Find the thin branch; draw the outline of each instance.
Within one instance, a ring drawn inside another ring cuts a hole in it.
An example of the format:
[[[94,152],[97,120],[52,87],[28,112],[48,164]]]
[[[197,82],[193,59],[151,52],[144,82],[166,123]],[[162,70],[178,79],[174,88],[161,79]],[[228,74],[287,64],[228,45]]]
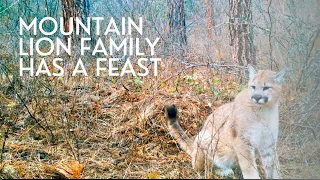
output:
[[[9,9],[20,1],[21,0],[17,0],[17,1],[13,3],[8,7],[1,11],[0,14],[1,14],[7,10]]]

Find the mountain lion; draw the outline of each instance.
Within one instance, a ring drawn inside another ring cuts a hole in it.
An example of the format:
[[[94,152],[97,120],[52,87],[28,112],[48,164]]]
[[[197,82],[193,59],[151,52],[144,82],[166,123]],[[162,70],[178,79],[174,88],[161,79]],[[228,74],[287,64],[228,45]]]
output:
[[[192,166],[196,171],[211,170],[214,165],[218,171],[218,174],[222,176],[230,175],[234,173],[232,169],[238,164],[241,169],[243,178],[260,178],[255,159],[255,152],[259,152],[263,168],[267,178],[280,178],[279,165],[276,149],[276,145],[278,136],[279,120],[278,106],[282,88],[282,84],[287,73],[286,68],[278,73],[268,70],[261,70],[257,72],[252,66],[248,65],[249,77],[248,87],[243,90],[236,96],[234,101],[223,105],[216,109],[207,119],[202,129],[195,138],[194,142],[191,141],[179,124],[177,120],[177,109],[175,105],[167,106],[168,125],[171,136],[178,142],[180,147],[190,155],[192,159]]]

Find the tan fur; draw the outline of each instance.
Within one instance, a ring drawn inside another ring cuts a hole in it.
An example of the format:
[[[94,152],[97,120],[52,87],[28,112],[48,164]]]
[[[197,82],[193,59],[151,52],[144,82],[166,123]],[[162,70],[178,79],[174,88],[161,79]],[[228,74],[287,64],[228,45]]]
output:
[[[193,142],[189,139],[180,126],[177,120],[177,110],[175,106],[168,106],[167,109],[169,121],[169,132],[178,142],[181,148],[187,152],[191,156],[193,168],[199,171],[205,170],[210,173],[214,164],[221,176],[227,175],[233,173],[233,168],[237,163],[240,167],[244,178],[260,178],[255,159],[255,150],[258,149],[267,178],[280,178],[279,165],[276,149],[276,145],[278,136],[279,120],[278,106],[281,93],[281,85],[287,72],[285,70],[277,74],[271,70],[256,71],[249,65],[249,71],[250,79],[247,88],[243,90],[238,94],[233,102],[225,104],[215,110],[207,119],[203,127]],[[252,86],[256,86],[254,90]]]

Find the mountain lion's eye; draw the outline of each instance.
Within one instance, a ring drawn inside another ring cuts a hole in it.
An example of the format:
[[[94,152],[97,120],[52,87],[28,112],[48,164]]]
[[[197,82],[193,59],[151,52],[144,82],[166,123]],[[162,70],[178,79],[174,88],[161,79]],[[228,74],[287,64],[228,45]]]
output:
[[[254,89],[257,88],[255,86],[251,86],[253,90]]]
[[[263,87],[263,91],[270,89],[270,87]]]

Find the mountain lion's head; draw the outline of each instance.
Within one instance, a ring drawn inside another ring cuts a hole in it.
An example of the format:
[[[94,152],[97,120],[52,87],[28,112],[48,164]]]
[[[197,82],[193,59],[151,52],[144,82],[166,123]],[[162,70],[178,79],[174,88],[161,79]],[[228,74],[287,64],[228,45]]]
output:
[[[286,74],[287,74],[287,70],[285,69],[278,73],[275,72],[270,70],[261,70],[257,71],[250,65],[248,65],[249,77],[249,81],[248,85],[249,91],[249,96],[251,100],[252,101],[257,105],[272,105],[278,102],[279,99],[281,94],[282,82],[283,84]]]

